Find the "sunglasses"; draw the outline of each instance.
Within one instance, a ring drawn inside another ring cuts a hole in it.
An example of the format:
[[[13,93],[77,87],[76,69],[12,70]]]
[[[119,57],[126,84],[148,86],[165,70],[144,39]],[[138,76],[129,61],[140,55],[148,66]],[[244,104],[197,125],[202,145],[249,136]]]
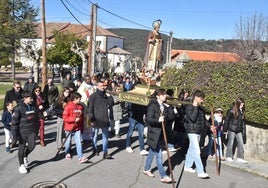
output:
[[[16,89],[20,89],[22,87],[15,87]]]

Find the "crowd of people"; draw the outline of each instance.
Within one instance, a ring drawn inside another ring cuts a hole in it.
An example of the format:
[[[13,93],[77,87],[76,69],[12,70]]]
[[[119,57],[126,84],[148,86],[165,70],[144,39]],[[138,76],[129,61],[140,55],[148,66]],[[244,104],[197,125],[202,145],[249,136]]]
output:
[[[125,151],[129,153],[135,152],[131,146],[131,138],[133,133],[137,128],[140,156],[147,156],[143,173],[151,178],[156,177],[151,170],[153,160],[156,156],[156,165],[160,175],[162,183],[169,183],[173,181],[164,169],[162,157],[165,152],[175,152],[180,151],[185,160],[184,172],[197,173],[197,177],[205,179],[209,177],[203,165],[201,157],[202,149],[206,146],[206,158],[213,160],[217,155],[220,160],[230,162],[234,161],[234,146],[237,142],[237,162],[248,163],[244,158],[243,139],[245,132],[245,101],[239,97],[232,105],[224,118],[222,108],[218,107],[213,110],[213,116],[206,117],[207,113],[202,105],[205,95],[204,91],[196,90],[191,94],[189,89],[183,89],[177,95],[180,101],[189,101],[179,106],[173,106],[167,103],[167,97],[174,97],[174,92],[160,88],[156,89],[148,106],[139,105],[131,102],[120,101],[118,94],[132,90],[143,81],[140,77],[127,74],[110,76],[106,74],[86,75],[82,78],[72,79],[68,73],[63,80],[60,88],[53,83],[53,79],[49,78],[43,90],[30,76],[23,88],[19,81],[15,81],[11,90],[6,92],[4,110],[2,117],[5,133],[5,142],[6,152],[10,153],[14,147],[18,146],[19,173],[27,173],[28,162],[27,157],[35,147],[36,141],[39,137],[39,143],[42,147],[46,147],[45,130],[45,120],[57,117],[56,146],[63,151],[67,160],[71,159],[76,155],[71,152],[71,142],[74,137],[78,163],[86,163],[89,159],[83,155],[83,144],[92,144],[93,156],[97,156],[102,152],[104,160],[112,157],[108,151],[110,137],[121,139],[120,129],[123,118],[128,118],[128,127]],[[98,136],[101,131],[102,137],[102,150],[98,144]],[[214,152],[213,140],[218,144]],[[167,140],[163,139],[166,133]],[[207,137],[208,142],[204,143]],[[224,152],[227,146],[226,155]]]

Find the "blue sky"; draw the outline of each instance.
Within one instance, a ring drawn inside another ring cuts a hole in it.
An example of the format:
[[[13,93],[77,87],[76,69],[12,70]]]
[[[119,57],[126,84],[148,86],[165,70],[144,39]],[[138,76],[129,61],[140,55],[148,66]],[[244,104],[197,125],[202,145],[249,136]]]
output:
[[[168,0],[164,1],[160,0],[103,0],[45,0],[46,12],[46,22],[64,22],[79,23],[75,20],[77,19],[84,24],[89,24],[90,20],[91,8],[92,3],[96,3],[99,7],[97,13],[97,24],[104,28],[125,28],[152,29],[152,22],[158,19],[162,19],[161,32],[167,35],[171,30],[174,34],[174,38],[199,39],[213,39],[217,40],[222,39],[235,39],[235,24],[238,24],[241,16],[244,19],[252,17],[254,13],[263,14],[264,16],[268,16],[268,7],[267,0],[193,0]],[[35,7],[40,7],[40,0],[32,0]],[[74,19],[70,12],[77,18]]]

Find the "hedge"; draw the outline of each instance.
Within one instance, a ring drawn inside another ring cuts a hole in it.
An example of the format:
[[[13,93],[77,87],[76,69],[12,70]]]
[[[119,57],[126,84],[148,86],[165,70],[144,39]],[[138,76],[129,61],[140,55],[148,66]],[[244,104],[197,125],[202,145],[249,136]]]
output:
[[[204,105],[208,111],[214,107],[221,107],[226,112],[235,101],[237,97],[241,97],[245,99],[246,115],[247,120],[253,122],[264,125],[268,125],[268,64],[257,64],[227,63],[203,62],[189,62],[181,69],[168,68],[162,79],[161,86],[172,88],[178,87],[178,91],[183,88],[188,88],[192,91],[198,89],[203,90],[206,94]]]

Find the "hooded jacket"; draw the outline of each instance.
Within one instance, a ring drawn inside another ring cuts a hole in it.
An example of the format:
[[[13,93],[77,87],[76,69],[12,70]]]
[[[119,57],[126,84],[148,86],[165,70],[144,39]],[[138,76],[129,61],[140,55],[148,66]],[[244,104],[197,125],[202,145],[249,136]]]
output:
[[[74,131],[83,130],[84,124],[83,126],[84,120],[83,111],[83,107],[81,104],[77,104],[72,101],[71,101],[69,102],[68,102],[64,109],[62,116],[64,123],[64,130],[69,131]],[[75,120],[78,116],[80,118],[78,122],[75,122]]]

